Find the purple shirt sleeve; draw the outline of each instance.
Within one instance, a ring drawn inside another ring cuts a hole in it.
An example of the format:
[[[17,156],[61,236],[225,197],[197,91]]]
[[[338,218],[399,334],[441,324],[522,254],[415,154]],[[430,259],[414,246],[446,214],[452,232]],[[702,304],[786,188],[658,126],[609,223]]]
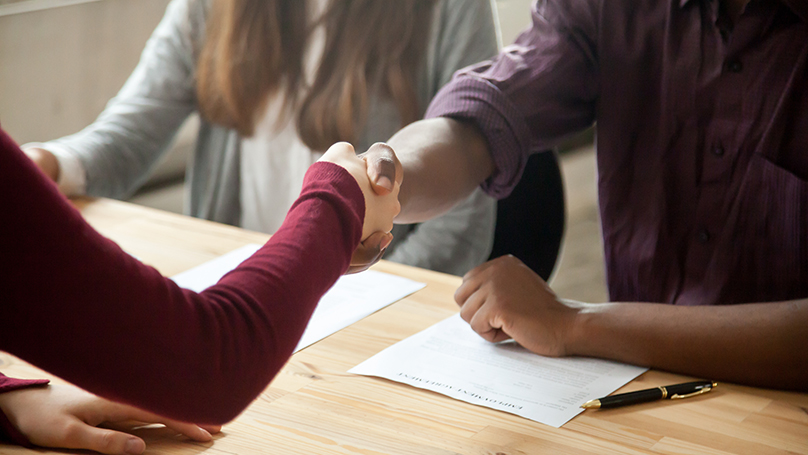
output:
[[[428,118],[443,116],[474,123],[486,138],[496,167],[491,177],[482,186],[492,196],[502,198],[508,195],[520,178],[529,154],[544,151],[555,146],[568,135],[592,125],[594,121],[597,95],[597,73],[595,41],[597,14],[594,2],[551,2],[535,6],[532,12],[533,26],[521,34],[513,45],[506,47],[492,60],[458,71],[451,82],[441,90],[433,100],[426,114]]]

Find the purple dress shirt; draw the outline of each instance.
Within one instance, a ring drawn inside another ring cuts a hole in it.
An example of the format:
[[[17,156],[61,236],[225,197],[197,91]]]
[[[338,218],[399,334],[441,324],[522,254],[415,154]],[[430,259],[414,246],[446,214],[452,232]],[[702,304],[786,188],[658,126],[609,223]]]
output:
[[[733,27],[719,0],[539,0],[532,10],[533,25],[494,59],[460,71],[433,101],[426,116],[445,116],[473,122],[486,137],[497,169],[483,187],[491,194],[503,198],[519,180],[528,154],[552,148],[565,137],[596,122],[599,200],[610,298],[615,301],[642,301],[697,305],[783,300],[808,297],[808,14],[808,0],[751,0]]]

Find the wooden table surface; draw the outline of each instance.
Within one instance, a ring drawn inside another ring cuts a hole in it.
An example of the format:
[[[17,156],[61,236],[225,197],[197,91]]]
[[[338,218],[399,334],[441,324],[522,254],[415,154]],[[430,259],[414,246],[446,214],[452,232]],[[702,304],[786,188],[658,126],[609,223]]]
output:
[[[460,278],[382,261],[374,269],[428,283],[426,288],[294,355],[288,364],[264,392],[237,420],[225,426],[213,443],[193,443],[170,435],[164,428],[148,428],[133,431],[146,439],[149,454],[331,454],[360,455],[383,454],[650,454],[808,454],[808,395],[723,384],[708,395],[676,402],[667,401],[605,411],[586,411],[558,430],[517,416],[458,401],[435,393],[384,380],[347,374],[349,369],[391,345],[457,312],[452,296]],[[118,242],[125,249],[169,277],[248,243],[263,242],[268,236],[110,200],[82,200],[75,202],[87,219],[104,234]],[[692,380],[687,377],[651,370],[620,390],[627,391]],[[11,376],[28,377],[53,377],[7,354],[0,353],[0,371]],[[0,445],[0,454],[33,453],[17,446]]]

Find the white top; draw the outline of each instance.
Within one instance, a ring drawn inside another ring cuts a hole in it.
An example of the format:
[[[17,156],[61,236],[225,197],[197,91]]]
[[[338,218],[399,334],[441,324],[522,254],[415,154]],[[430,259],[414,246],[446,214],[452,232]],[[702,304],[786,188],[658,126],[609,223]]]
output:
[[[284,110],[285,92],[283,88],[269,98],[265,113],[256,125],[254,136],[241,139],[241,180],[240,195],[242,211],[241,226],[247,229],[273,234],[281,225],[289,209],[299,195],[307,169],[322,156],[323,151],[313,151],[304,144],[298,133],[294,109]],[[304,50],[303,71],[304,83],[300,90],[298,99],[302,99],[313,84],[324,52],[326,37],[325,25],[321,23],[312,32]],[[326,10],[329,0],[307,0],[310,23],[314,23]]]

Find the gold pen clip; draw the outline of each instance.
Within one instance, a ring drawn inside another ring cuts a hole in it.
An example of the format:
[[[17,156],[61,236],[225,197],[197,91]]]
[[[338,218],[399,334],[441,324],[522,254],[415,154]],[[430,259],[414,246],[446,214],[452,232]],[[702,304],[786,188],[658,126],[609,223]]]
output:
[[[671,400],[678,399],[683,399],[692,397],[710,392],[713,388],[717,386],[717,383],[713,382],[711,386],[706,386],[699,390],[695,392],[683,395],[675,394],[670,397]]]

